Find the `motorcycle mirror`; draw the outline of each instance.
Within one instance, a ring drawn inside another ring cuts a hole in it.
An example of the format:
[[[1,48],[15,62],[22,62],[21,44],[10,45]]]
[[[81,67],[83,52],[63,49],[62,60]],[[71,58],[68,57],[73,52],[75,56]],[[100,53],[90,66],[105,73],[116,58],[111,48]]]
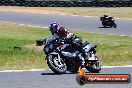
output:
[[[97,48],[97,45],[95,45],[94,48]]]

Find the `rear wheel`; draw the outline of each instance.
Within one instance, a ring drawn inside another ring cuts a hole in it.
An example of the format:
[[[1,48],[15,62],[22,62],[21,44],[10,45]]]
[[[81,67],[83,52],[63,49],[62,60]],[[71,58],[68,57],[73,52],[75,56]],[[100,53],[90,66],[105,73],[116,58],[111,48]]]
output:
[[[88,67],[87,65],[86,68],[89,72],[94,73],[99,73],[101,69],[101,63],[98,58],[97,56],[94,57],[98,60],[94,61],[90,61],[92,62],[88,63]]]
[[[67,67],[63,60],[60,58],[60,60],[59,60],[57,55],[49,55],[47,59],[47,63],[49,67],[54,73],[58,74],[62,74],[66,73],[67,69]]]

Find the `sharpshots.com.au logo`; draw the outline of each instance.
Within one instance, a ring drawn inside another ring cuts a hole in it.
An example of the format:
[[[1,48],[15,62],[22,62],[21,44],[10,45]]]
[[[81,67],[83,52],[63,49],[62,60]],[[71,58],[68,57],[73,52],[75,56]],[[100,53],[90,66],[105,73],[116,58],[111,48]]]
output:
[[[80,69],[79,72],[76,77],[76,80],[79,85],[81,85],[93,83],[103,83],[108,84],[106,83],[113,84],[114,82],[114,84],[118,83],[116,84],[121,83],[119,84],[130,83],[131,81],[131,76],[128,74],[86,74],[84,69]]]

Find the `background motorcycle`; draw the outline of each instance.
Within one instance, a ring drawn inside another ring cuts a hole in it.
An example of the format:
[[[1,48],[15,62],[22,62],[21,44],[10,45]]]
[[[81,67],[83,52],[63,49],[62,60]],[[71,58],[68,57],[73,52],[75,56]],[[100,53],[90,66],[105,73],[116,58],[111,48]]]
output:
[[[44,53],[45,51],[47,63],[49,67],[54,73],[59,74],[63,74],[67,72],[65,71],[69,71],[75,73],[78,71],[79,66],[81,66],[81,65],[80,61],[81,62],[79,58],[82,58],[81,53],[73,48],[71,44],[64,44],[63,41],[60,41],[56,40],[55,36],[52,36],[48,38],[47,37],[46,42],[44,48]],[[84,42],[82,48],[84,49],[86,54],[87,54],[88,58],[86,59],[85,60],[85,68],[89,71],[93,73],[98,73],[101,69],[101,64],[98,57],[94,54],[96,54],[96,49],[95,51],[96,46],[95,46],[91,43],[86,41],[85,44]]]
[[[102,22],[103,27],[106,27],[104,28],[108,27],[112,27],[116,28],[117,26],[113,17],[108,17],[107,20],[103,17],[100,17],[100,19]]]

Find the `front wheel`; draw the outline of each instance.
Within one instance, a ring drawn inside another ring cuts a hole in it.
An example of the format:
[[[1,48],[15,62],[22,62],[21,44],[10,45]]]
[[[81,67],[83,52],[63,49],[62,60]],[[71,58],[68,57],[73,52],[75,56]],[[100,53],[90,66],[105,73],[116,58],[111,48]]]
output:
[[[106,27],[106,23],[104,22],[102,22],[102,25],[105,29]]]
[[[95,55],[95,59],[98,59],[95,61],[90,61],[92,62],[88,63],[88,67],[87,65],[86,68],[89,72],[94,73],[99,73],[101,69],[101,63],[98,57],[96,56]]]
[[[67,67],[63,60],[60,58],[60,61],[57,56],[59,55],[49,55],[47,59],[47,63],[49,67],[54,73],[58,74],[62,74],[66,73],[67,69]]]
[[[113,23],[113,27],[116,28],[117,27],[116,23]]]

